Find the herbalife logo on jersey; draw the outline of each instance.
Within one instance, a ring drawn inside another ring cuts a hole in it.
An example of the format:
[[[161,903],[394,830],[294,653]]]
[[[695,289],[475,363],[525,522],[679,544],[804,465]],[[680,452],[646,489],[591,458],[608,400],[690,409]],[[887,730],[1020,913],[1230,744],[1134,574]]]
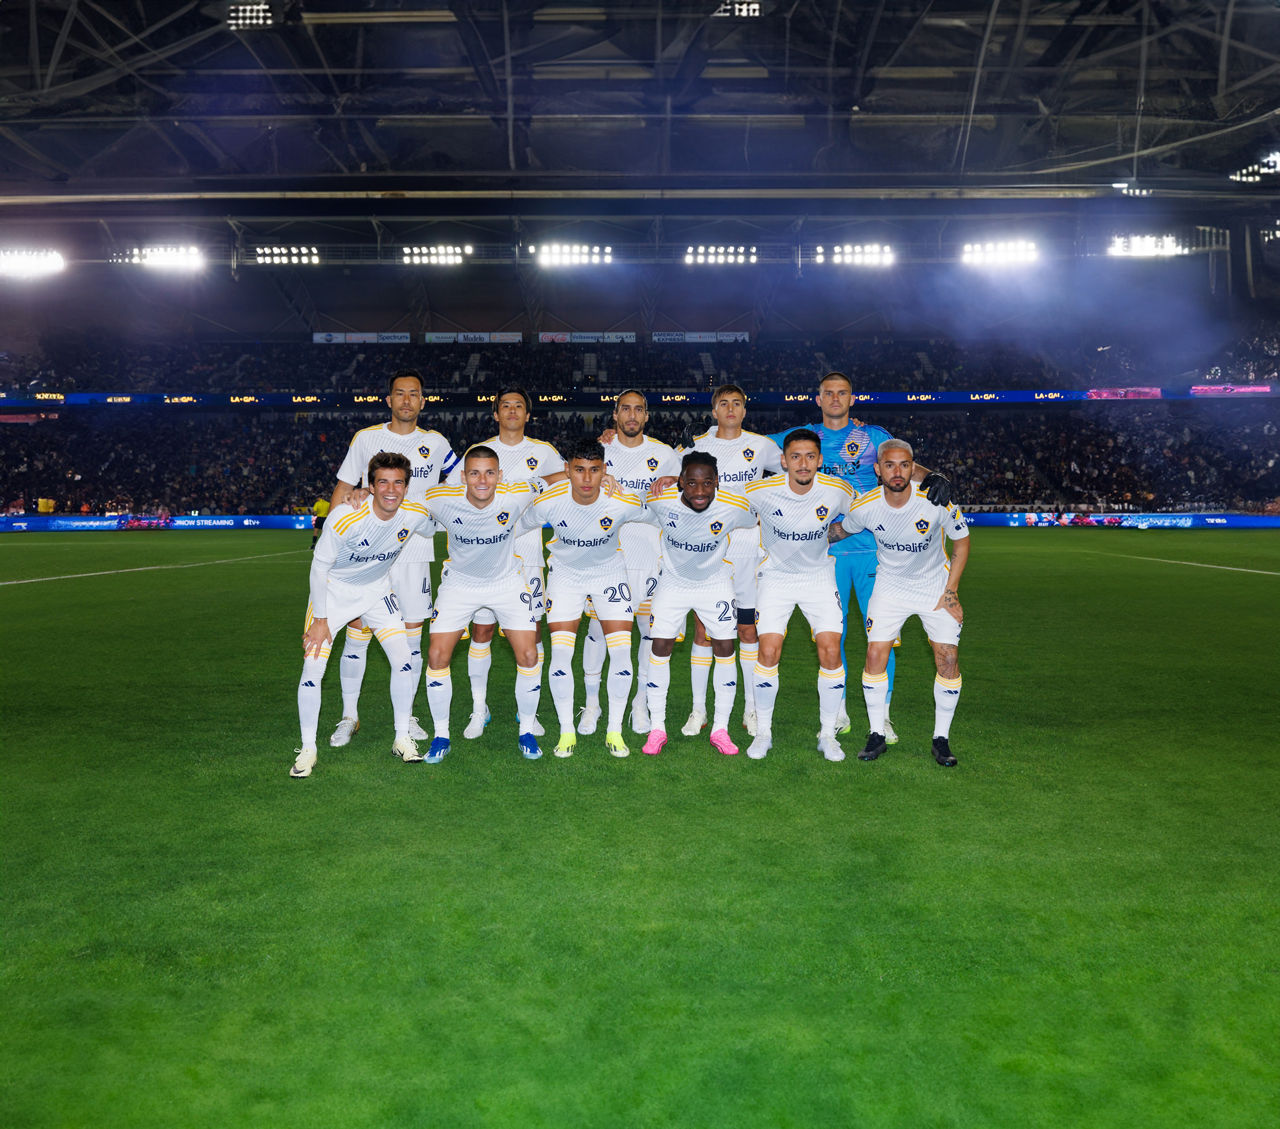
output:
[[[930,527],[929,520],[921,518],[915,522],[915,527],[920,534],[923,535],[927,533]]]

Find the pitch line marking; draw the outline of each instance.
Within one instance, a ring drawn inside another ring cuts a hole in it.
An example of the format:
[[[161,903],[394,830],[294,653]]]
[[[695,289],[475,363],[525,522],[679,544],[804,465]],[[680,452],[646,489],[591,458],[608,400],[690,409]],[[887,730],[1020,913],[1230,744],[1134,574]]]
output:
[[[1204,563],[1181,560],[1102,552],[1097,550],[1083,550],[1092,555],[1099,555],[1164,563],[1178,564],[1193,567],[1199,567],[1272,576],[1280,576],[1280,572],[1274,571]]]
[[[283,552],[182,564],[147,566],[56,576],[0,581],[0,586],[6,586],[81,578],[86,578],[149,571],[185,569],[232,563],[239,563],[286,555],[296,555],[306,550],[291,550]]]

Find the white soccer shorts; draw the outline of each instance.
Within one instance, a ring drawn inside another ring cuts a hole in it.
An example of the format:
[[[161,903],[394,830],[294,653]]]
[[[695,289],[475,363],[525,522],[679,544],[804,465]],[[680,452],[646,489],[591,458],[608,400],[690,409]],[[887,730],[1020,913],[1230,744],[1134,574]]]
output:
[[[540,616],[532,610],[532,594],[522,577],[516,575],[493,582],[484,583],[461,579],[457,575],[451,576],[447,565],[442,574],[431,631],[447,632],[462,631],[471,623],[498,623],[504,632],[537,630]],[[488,614],[482,619],[482,609]]]
[[[758,530],[748,529],[735,531],[734,540],[728,547],[726,558],[733,566],[735,599],[738,608],[749,609],[758,607],[757,574],[761,561]],[[740,534],[744,540],[740,545],[737,540]],[[754,542],[748,539],[754,534]]]
[[[877,584],[868,603],[866,625],[868,640],[872,642],[891,642],[897,638],[905,621],[914,614],[919,617],[930,640],[937,643],[955,645],[959,642],[962,627],[945,609],[934,610],[943,590],[937,589],[927,592],[904,592]]]
[[[356,619],[361,619],[366,629],[376,632],[388,628],[403,628],[404,621],[400,612],[397,598],[385,577],[369,585],[351,585],[331,578],[327,581],[327,620],[331,635],[335,636],[342,627]],[[314,617],[312,605],[308,603],[305,627],[309,627]]]
[[[794,610],[798,605],[814,635],[825,632],[842,633],[844,624],[843,614],[835,577],[835,562],[829,558],[827,566],[820,572],[808,573],[785,572],[762,569],[757,574],[758,585],[756,626],[759,634],[785,634]]]
[[[689,586],[675,581],[667,574],[660,575],[651,603],[652,625],[650,636],[655,639],[674,639],[685,633],[688,613],[694,611],[703,624],[709,639],[736,640],[738,636],[737,611],[732,576],[726,570],[696,586]]]
[[[396,595],[405,621],[412,623],[430,621],[433,611],[433,601],[430,570],[432,562],[421,560],[405,560],[403,551],[392,565],[390,573],[391,586]]]
[[[603,574],[585,574],[557,568],[552,565],[546,595],[546,618],[551,622],[577,621],[583,615],[588,599],[592,604],[597,618],[607,622],[634,619],[635,605],[625,569],[617,568]]]
[[[525,567],[518,561],[519,574],[531,598],[531,607],[539,621],[545,613],[545,586],[544,573],[542,567]],[[471,621],[479,625],[491,624],[500,621],[488,611],[482,609]],[[503,631],[507,630],[506,626],[502,625]]]
[[[627,581],[631,589],[634,608],[638,614],[647,609],[652,599],[661,569],[661,556],[656,553],[642,553],[638,551],[624,552],[627,575]]]

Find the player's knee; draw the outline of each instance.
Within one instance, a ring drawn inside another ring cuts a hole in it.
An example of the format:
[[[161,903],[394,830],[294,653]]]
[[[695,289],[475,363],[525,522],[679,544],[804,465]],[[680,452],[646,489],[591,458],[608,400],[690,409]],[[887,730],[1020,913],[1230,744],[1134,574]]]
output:
[[[729,639],[730,640],[711,639],[710,644],[714,656],[721,658],[729,658],[734,656],[735,652],[735,640]]]
[[[761,636],[759,640],[759,661],[761,665],[768,667],[776,666],[780,659],[783,639],[781,635],[770,635]]]
[[[756,642],[758,638],[756,623],[756,609],[738,607],[737,612],[738,635],[742,642],[751,643]]]
[[[471,626],[471,638],[474,643],[487,643],[491,642],[496,631],[496,624],[477,624],[473,623]]]
[[[671,656],[674,648],[674,639],[659,639],[655,638],[651,640],[651,651],[654,656],[661,658],[666,658]]]

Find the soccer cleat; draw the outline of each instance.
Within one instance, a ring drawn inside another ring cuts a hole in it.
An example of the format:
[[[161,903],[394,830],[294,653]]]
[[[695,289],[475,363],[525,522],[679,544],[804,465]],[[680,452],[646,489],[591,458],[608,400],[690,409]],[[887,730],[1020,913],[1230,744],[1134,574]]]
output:
[[[822,754],[825,760],[832,762],[840,762],[844,760],[846,755],[844,750],[840,745],[835,733],[830,730],[819,734],[817,748]]]
[[[724,755],[736,755],[739,751],[738,747],[732,741],[726,729],[714,730],[710,735],[709,739],[711,746]]]
[[[545,735],[545,729],[535,716],[531,726],[529,732],[535,736],[539,737]]]
[[[631,726],[635,733],[644,735],[650,732],[651,726],[647,703],[641,694],[637,694],[633,702],[631,716]]]
[[[885,752],[887,747],[884,734],[874,732],[870,732],[863,750],[858,755],[859,759],[865,761],[873,761]]]
[[[957,765],[958,761],[951,751],[947,737],[934,737],[932,741],[932,754],[935,760],[940,766],[953,767]]]
[[[623,735],[619,732],[610,732],[606,734],[606,749],[613,757],[623,758],[629,756],[630,751],[623,738]]]
[[[582,735],[589,735],[594,734],[602,714],[599,704],[586,704],[580,712],[577,728],[577,732]]]
[[[535,760],[541,758],[542,752],[535,735],[531,732],[520,734],[518,741],[518,745],[522,756],[528,760]]]
[[[429,739],[429,735],[425,729],[421,726],[416,716],[411,716],[409,720],[408,733],[409,737],[415,741],[423,741]]]
[[[886,716],[884,720],[884,734],[887,745],[892,745],[898,743],[899,739],[895,731],[889,718]]]
[[[317,752],[314,747],[295,749],[296,757],[295,761],[291,768],[289,774],[291,778],[304,778],[310,775],[317,761]]]
[[[753,710],[743,712],[742,723],[744,728],[748,734],[753,737],[757,735],[757,713]]]
[[[771,733],[768,731],[758,732],[746,751],[749,758],[755,760],[764,759],[771,748]]]
[[[335,728],[329,740],[330,747],[342,747],[348,745],[353,735],[360,729],[359,718],[343,717]]]
[[[846,708],[842,705],[840,708],[835,721],[835,727],[838,733],[842,735],[850,733],[852,729],[852,723]]]
[[[424,759],[413,739],[406,736],[397,738],[393,744],[392,753],[405,763],[421,763]]]
[[[432,740],[427,754],[424,759],[424,763],[431,764],[439,764],[451,750],[451,743],[449,738],[438,736]]]
[[[554,750],[554,756],[561,758],[566,758],[572,756],[575,750],[577,741],[575,732],[562,732]]]
[[[471,740],[479,738],[485,730],[491,719],[491,715],[487,707],[482,714],[478,712],[472,714],[463,733],[464,738]]]
[[[650,730],[650,732],[642,748],[642,752],[647,755],[657,755],[662,751],[668,740],[666,732],[658,729]]]
[[[707,719],[705,711],[694,707],[682,728],[682,734],[689,737],[697,736],[706,725]]]

